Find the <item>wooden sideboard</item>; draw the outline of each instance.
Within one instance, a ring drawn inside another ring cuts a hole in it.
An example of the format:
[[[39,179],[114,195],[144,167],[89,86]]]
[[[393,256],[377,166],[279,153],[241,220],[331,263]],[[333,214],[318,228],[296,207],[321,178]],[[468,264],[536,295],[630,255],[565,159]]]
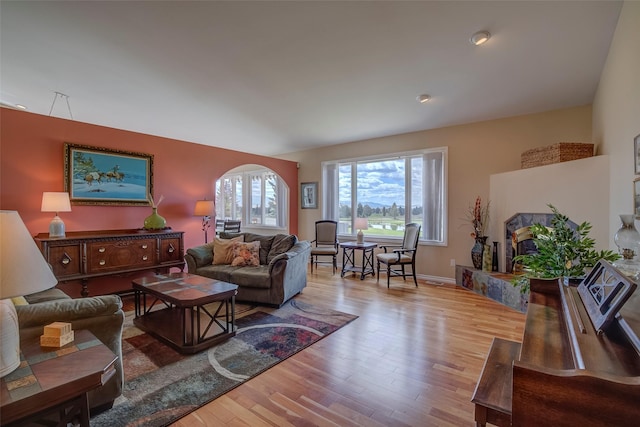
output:
[[[109,230],[74,232],[67,232],[65,238],[49,238],[48,233],[41,233],[34,237],[46,260],[52,267],[54,273],[59,282],[79,281],[82,287],[81,296],[89,296],[89,279],[133,273],[140,271],[154,270],[159,273],[167,273],[171,267],[184,268],[184,253],[183,232],[168,229],[153,231],[141,229],[130,229],[128,230]],[[131,280],[125,280],[120,288],[116,288],[115,292],[131,292]],[[114,292],[113,288],[106,292],[97,287],[90,292],[94,295]]]

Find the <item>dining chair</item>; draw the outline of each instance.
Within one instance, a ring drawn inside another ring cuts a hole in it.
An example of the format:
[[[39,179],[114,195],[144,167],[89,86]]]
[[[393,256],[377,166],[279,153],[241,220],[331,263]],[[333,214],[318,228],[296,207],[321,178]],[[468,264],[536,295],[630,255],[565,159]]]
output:
[[[238,232],[239,234],[241,227],[241,220],[225,220],[223,226],[223,231],[226,232]]]
[[[390,277],[395,276],[403,277],[405,281],[407,276],[412,275],[417,288],[417,282],[415,268],[415,262],[421,226],[416,223],[408,223],[405,227],[402,245],[380,245],[384,252],[376,255],[377,263],[377,280],[379,281],[381,263],[386,265],[387,269],[387,283],[388,289],[390,284]],[[407,273],[404,266],[411,266],[411,272]]]
[[[322,263],[324,261],[318,261],[318,257],[332,257],[333,274],[335,274],[337,267],[338,241],[337,234],[337,221],[329,220],[321,220],[315,222],[315,240],[312,241],[311,256],[311,272],[313,272],[314,262],[317,268],[318,262]]]

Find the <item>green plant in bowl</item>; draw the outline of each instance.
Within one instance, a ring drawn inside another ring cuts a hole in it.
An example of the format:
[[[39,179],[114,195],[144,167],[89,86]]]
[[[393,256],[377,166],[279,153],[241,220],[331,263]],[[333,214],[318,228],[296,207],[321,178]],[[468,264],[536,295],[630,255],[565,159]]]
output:
[[[570,218],[560,213],[553,205],[547,204],[553,213],[550,228],[538,223],[532,225],[530,229],[537,252],[532,254],[525,254],[514,257],[513,262],[518,263],[522,266],[523,273],[511,281],[513,285],[520,288],[522,293],[526,293],[529,289],[529,278],[584,278],[587,269],[593,267],[601,258],[611,262],[620,258],[618,254],[610,250],[595,251],[595,240],[588,235],[592,228],[591,224],[587,222],[580,223],[575,230],[570,226]]]

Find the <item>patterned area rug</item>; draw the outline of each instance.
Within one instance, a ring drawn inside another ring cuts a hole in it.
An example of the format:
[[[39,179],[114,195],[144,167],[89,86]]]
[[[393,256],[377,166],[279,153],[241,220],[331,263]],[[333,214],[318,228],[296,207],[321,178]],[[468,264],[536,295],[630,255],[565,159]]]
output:
[[[291,300],[280,308],[252,307],[236,304],[236,336],[209,349],[193,355],[182,355],[132,325],[133,313],[127,313],[123,338],[123,359],[125,378],[123,395],[117,399],[112,409],[96,416],[91,419],[91,427],[114,426],[165,426],[232,389],[254,376],[266,370],[356,319],[357,316],[319,308],[295,300]]]

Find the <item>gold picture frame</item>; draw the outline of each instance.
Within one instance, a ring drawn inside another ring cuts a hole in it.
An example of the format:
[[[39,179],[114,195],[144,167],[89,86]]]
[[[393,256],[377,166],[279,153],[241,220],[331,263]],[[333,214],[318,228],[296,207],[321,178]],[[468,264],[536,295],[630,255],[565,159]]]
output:
[[[68,143],[64,143],[64,190],[69,192],[71,204],[80,205],[95,205],[146,206],[150,205],[149,197],[153,195],[153,155],[144,153],[118,150]]]

